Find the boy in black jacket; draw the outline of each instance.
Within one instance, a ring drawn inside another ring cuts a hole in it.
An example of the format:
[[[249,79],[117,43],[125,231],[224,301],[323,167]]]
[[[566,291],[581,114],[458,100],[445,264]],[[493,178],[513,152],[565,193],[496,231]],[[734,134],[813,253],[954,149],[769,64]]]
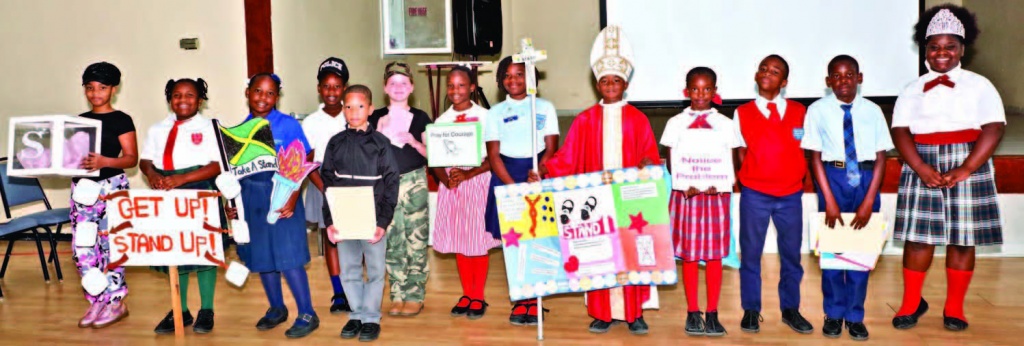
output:
[[[399,189],[399,174],[390,147],[390,141],[371,126],[366,120],[372,111],[372,92],[364,85],[353,85],[343,92],[344,114],[348,124],[347,129],[331,138],[326,148],[324,161],[321,170],[324,188],[343,186],[373,186],[376,215],[376,229],[372,240],[341,240],[335,238],[336,230],[327,202],[323,206],[324,221],[328,228],[328,235],[331,241],[337,244],[342,275],[342,284],[348,296],[351,308],[350,319],[341,332],[341,336],[346,339],[359,337],[360,341],[376,340],[380,333],[381,305],[384,285],[386,242],[380,242],[392,220]],[[363,262],[365,257],[367,281],[363,280]]]

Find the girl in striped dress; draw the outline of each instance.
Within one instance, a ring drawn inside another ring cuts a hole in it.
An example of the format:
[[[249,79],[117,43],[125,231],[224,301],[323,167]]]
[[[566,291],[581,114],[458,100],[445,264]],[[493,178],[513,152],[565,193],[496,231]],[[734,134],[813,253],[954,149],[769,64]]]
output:
[[[722,336],[726,331],[717,318],[717,309],[722,279],[722,259],[728,255],[730,238],[730,191],[717,191],[714,185],[703,190],[693,186],[673,186],[670,202],[671,226],[675,255],[683,261],[683,280],[688,310],[685,326],[685,333],[692,336]],[[661,144],[670,148],[670,162],[675,163],[676,151],[684,151],[692,147],[706,148],[727,158],[731,167],[732,149],[738,146],[735,139],[732,121],[710,106],[713,100],[717,100],[717,77],[714,71],[705,67],[697,67],[687,73],[684,94],[691,99],[691,106],[669,120],[662,137]],[[702,318],[697,296],[698,261],[706,261],[707,308],[706,321]],[[670,167],[674,177],[683,172],[675,171],[680,167]]]
[[[478,319],[484,316],[487,305],[484,298],[484,291],[489,265],[488,250],[501,245],[500,241],[486,231],[484,215],[491,173],[489,161],[484,159],[478,167],[432,168],[440,183],[438,194],[438,205],[433,236],[433,249],[441,253],[455,253],[463,295],[450,312],[453,317],[465,316],[471,319]],[[447,81],[447,95],[453,106],[436,119],[436,123],[452,123],[475,122],[483,124],[487,116],[488,110],[472,102],[470,98],[477,88],[476,76],[470,69],[463,66],[455,66],[449,74]]]

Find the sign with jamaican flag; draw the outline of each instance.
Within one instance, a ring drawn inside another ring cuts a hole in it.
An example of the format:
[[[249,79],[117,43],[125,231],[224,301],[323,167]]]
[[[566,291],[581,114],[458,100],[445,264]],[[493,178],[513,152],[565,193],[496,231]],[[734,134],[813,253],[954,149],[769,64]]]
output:
[[[278,166],[276,151],[269,121],[263,118],[254,118],[233,127],[222,127],[216,119],[212,120],[219,130],[218,135],[222,149],[227,158],[228,168],[237,179],[255,173],[267,171],[276,171]]]

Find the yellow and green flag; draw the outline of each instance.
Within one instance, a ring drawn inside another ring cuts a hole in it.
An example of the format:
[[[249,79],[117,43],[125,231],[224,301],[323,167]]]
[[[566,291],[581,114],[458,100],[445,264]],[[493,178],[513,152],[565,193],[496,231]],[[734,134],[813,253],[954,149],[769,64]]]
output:
[[[217,120],[213,120],[217,126],[221,149],[228,169],[238,178],[265,171],[276,171],[278,166],[274,140],[269,121],[262,118],[254,118],[233,127],[222,127]]]

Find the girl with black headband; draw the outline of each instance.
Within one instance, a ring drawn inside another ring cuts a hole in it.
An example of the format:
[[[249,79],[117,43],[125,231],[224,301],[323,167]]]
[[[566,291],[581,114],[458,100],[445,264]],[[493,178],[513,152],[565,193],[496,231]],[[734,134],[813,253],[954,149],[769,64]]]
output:
[[[220,172],[220,150],[217,144],[215,129],[211,121],[199,114],[199,110],[207,98],[207,83],[201,78],[195,79],[168,80],[164,92],[172,112],[160,122],[150,127],[141,155],[140,169],[153,189],[163,190],[184,189],[216,190],[214,179]],[[213,303],[217,271],[215,266],[209,265],[178,266],[182,313],[185,327],[194,324],[193,331],[197,333],[207,333],[213,330]],[[187,297],[189,274],[193,272],[197,275],[202,305],[195,320],[188,308]],[[158,334],[169,334],[175,332],[173,312],[169,312],[154,330]],[[168,266],[153,267],[153,269],[168,274]]]
[[[72,185],[72,194],[81,185],[98,186],[100,194],[107,194],[120,190],[128,189],[129,185],[124,169],[136,167],[138,159],[135,127],[131,116],[113,108],[111,103],[120,83],[121,73],[117,67],[107,62],[99,62],[88,66],[82,77],[82,83],[87,101],[91,106],[91,111],[78,115],[82,117],[102,121],[100,153],[91,153],[82,161],[82,167],[91,171],[100,170],[99,177],[74,178]],[[109,245],[107,235],[100,234],[92,247],[74,246],[74,257],[79,273],[84,276],[90,272],[103,271],[108,283],[102,293],[95,295],[86,292],[86,298],[91,305],[78,324],[81,328],[102,328],[117,322],[129,314],[123,300],[127,293],[123,267],[106,270],[109,259]],[[106,229],[106,203],[101,200],[92,205],[84,205],[71,200],[70,217],[74,237],[78,235],[77,229],[80,224],[96,224],[99,229]]]

